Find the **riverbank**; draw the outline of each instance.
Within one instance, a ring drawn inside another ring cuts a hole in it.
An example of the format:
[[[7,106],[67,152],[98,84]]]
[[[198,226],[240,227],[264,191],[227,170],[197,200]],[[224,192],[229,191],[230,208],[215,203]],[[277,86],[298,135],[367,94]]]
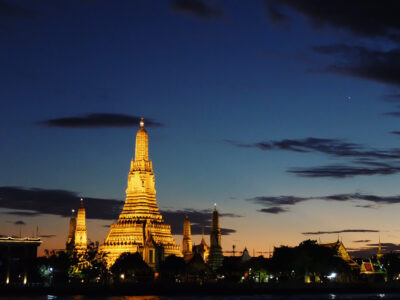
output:
[[[112,286],[86,285],[76,285],[45,287],[17,287],[7,286],[0,287],[0,296],[14,296],[69,295],[103,296],[142,295],[173,296],[227,295],[263,295],[267,294],[274,295],[326,294],[352,294],[391,293],[400,294],[400,282],[394,282],[392,283],[376,283],[372,284],[368,283],[346,284],[276,284],[272,285],[264,284],[246,284],[218,283],[201,285],[197,284],[146,283],[134,283],[120,284]]]

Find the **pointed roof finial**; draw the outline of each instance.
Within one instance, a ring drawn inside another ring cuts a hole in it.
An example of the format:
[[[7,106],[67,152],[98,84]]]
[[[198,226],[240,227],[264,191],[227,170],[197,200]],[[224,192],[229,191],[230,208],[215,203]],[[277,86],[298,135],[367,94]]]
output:
[[[216,211],[217,204],[215,202],[214,205],[214,211]]]
[[[145,118],[141,117],[140,122],[140,127],[143,128],[144,126],[144,119]]]
[[[80,207],[83,208],[84,207],[83,198],[80,198]]]

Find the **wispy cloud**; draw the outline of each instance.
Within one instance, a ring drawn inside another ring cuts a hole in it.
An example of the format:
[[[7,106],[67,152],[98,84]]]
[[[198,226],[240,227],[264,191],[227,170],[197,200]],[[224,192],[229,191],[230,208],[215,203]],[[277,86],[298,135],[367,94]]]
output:
[[[317,235],[330,234],[349,233],[364,233],[379,232],[379,230],[363,229],[343,229],[345,230],[327,231],[322,231],[308,232],[304,232],[301,234],[306,235]]]
[[[307,0],[266,0],[265,3],[272,21],[279,22],[290,21],[290,15],[287,9],[290,9],[306,17],[311,23],[313,28],[319,28],[327,26],[338,29],[347,31],[359,36],[372,38],[381,37],[396,40],[400,40],[400,23],[397,17],[393,12],[400,10],[400,3],[396,1],[388,1],[383,5],[377,5],[377,2],[373,0],[357,1],[331,1]]]
[[[281,150],[302,153],[321,153],[336,157],[367,158],[391,159],[400,158],[400,148],[389,149],[385,150],[379,150],[366,147],[360,144],[350,143],[340,139],[333,139],[309,137],[304,139],[286,139],[275,141],[274,140],[268,141],[264,141],[253,143],[242,143],[229,140],[224,141],[239,148],[256,148],[264,151]]]
[[[337,73],[345,75],[358,77],[375,81],[397,85],[400,85],[400,81],[399,77],[400,73],[400,63],[398,59],[400,52],[400,48],[395,48],[386,51],[380,50],[369,49],[365,47],[340,44],[334,44],[336,45],[318,46],[313,47],[313,50],[317,53],[333,56],[338,60],[335,63],[330,65],[325,68],[325,71],[333,73]]]
[[[379,244],[375,243],[369,243],[371,244],[366,244],[366,246],[365,247],[355,248],[349,248],[347,249],[350,254],[354,257],[364,257],[368,258],[377,253],[377,249]],[[381,243],[382,250],[387,253],[390,252],[398,252],[400,249],[400,245],[392,243]]]
[[[174,0],[172,3],[172,8],[175,12],[183,14],[192,15],[199,18],[219,18],[224,14],[220,8],[216,8],[209,5],[203,0]]]
[[[287,212],[287,209],[280,207],[272,207],[268,208],[264,208],[257,210],[260,212],[274,214],[278,214],[282,213]]]
[[[56,237],[56,235],[52,234],[48,234],[46,235],[41,235],[38,237],[42,238],[46,238],[47,239]]]
[[[301,197],[297,196],[259,196],[251,198],[245,200],[262,206],[265,208],[259,209],[260,212],[277,214],[282,213],[288,212],[290,206],[293,206],[299,203],[312,200],[327,201],[350,202],[354,202],[356,207],[371,208],[376,208],[376,205],[385,205],[396,204],[400,203],[400,195],[394,196],[380,196],[368,194],[354,193],[350,194],[336,194],[324,196]],[[361,204],[358,202],[367,202],[367,204]]]
[[[25,211],[12,211],[10,212],[3,212],[3,214],[15,215],[19,216],[28,217],[35,217],[40,215],[41,214],[37,212]]]
[[[338,165],[330,165],[317,167],[295,168],[291,168],[286,172],[302,177],[319,178],[323,177],[338,178],[345,178],[363,175],[365,176],[378,175],[390,175],[395,174],[400,172],[400,164],[393,165],[387,164],[377,167],[366,166],[344,165],[336,164]]]
[[[140,118],[141,117],[122,114],[98,113],[81,116],[67,117],[50,119],[38,122],[35,124],[51,127],[74,128],[91,128],[114,127],[134,127],[139,126]],[[145,118],[145,127],[163,127],[163,124],[150,118]]]
[[[230,140],[225,140],[228,144],[241,148],[255,148],[264,151],[289,151],[297,153],[321,153],[335,158],[352,159],[352,161],[341,164],[337,164],[313,167],[300,167],[287,169],[287,172],[301,177],[310,177],[314,178],[318,177],[345,178],[364,175],[364,176],[379,175],[392,175],[400,172],[400,148],[382,149],[378,149],[370,148],[360,144],[347,142],[340,139],[333,139],[309,137],[304,139],[289,139],[264,141],[253,143],[243,143]]]

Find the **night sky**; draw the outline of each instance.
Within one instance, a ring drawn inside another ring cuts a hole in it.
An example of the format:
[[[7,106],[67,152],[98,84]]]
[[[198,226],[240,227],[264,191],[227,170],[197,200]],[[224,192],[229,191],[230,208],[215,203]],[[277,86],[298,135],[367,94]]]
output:
[[[79,207],[79,198],[84,197],[87,213],[88,237],[93,241],[104,241],[110,224],[118,217],[125,195],[126,183],[140,117],[144,117],[150,141],[150,153],[156,177],[157,200],[166,222],[171,224],[176,243],[181,245],[184,216],[188,214],[191,221],[194,243],[200,243],[202,227],[207,231],[214,202],[222,216],[224,250],[248,248],[250,252],[268,251],[279,245],[293,246],[308,238],[329,242],[342,239],[345,246],[356,255],[375,252],[379,237],[386,251],[400,249],[400,36],[400,1],[344,1],[294,0],[260,1],[223,0],[127,1],[108,0],[22,1],[0,0],[0,235],[34,236],[38,227],[44,242],[40,249],[61,249],[65,246],[71,209]]]

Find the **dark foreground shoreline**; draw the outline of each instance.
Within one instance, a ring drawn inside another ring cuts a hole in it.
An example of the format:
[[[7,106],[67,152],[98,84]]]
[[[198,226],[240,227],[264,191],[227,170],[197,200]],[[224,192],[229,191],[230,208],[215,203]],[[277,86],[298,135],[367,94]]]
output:
[[[0,287],[0,297],[5,296],[29,296],[52,295],[74,295],[97,296],[139,296],[143,295],[166,296],[199,296],[218,295],[222,296],[237,295],[264,295],[268,294],[273,295],[330,294],[356,294],[389,293],[400,294],[400,282],[395,282],[391,283],[376,283],[370,284],[366,283],[354,284],[331,284],[327,285],[317,284],[276,284],[272,285],[260,284],[232,284],[220,283],[199,285],[197,284],[145,283],[137,283],[109,286],[87,285],[44,287]]]

